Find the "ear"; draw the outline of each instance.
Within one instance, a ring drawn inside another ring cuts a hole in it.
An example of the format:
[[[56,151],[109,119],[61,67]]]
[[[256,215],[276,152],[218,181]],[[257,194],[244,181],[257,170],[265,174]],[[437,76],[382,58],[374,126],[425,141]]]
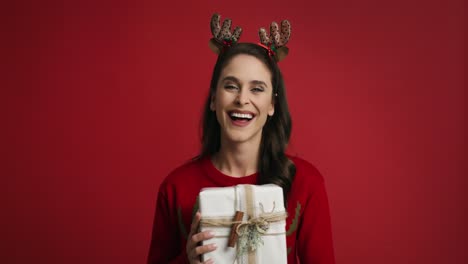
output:
[[[210,109],[211,111],[215,111],[215,96],[214,93],[211,97],[210,105]]]
[[[273,99],[272,101],[269,108],[268,113],[269,116],[273,116],[274,114],[275,109],[275,105],[274,105],[275,103]]]

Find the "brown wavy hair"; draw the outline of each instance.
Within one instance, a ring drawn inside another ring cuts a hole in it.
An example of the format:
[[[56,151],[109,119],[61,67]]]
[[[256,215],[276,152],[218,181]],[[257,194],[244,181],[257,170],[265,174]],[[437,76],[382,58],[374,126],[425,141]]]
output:
[[[215,94],[218,82],[222,71],[227,64],[237,55],[244,54],[256,57],[265,64],[271,73],[273,90],[272,95],[272,100],[274,100],[274,115],[268,118],[262,130],[262,134],[258,167],[259,178],[257,184],[262,184],[273,183],[279,185],[283,190],[285,205],[296,172],[296,168],[292,161],[286,156],[285,151],[290,138],[292,126],[292,122],[288,107],[285,90],[285,86],[281,72],[277,64],[268,54],[266,49],[256,44],[250,43],[238,43],[223,52],[219,55],[213,71],[209,92],[204,107],[201,128],[201,151],[197,159],[211,156],[218,152],[221,146],[221,129],[216,117],[216,113],[210,109],[211,98]]]

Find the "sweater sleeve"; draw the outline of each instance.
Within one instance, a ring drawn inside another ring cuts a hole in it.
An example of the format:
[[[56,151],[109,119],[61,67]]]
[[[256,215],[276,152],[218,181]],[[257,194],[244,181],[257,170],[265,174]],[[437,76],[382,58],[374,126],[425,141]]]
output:
[[[169,263],[174,264],[184,264],[189,263],[184,249],[180,249],[180,235],[177,226],[177,219],[174,212],[174,206],[171,206],[168,196],[165,183],[163,183],[160,187],[157,199],[155,217],[154,216],[153,228],[149,252],[147,262],[149,264]]]
[[[328,200],[323,180],[322,179],[317,187],[309,196],[304,207],[301,224],[298,233],[298,256],[300,260],[300,263],[323,264],[334,264],[335,262],[331,228],[331,223]]]

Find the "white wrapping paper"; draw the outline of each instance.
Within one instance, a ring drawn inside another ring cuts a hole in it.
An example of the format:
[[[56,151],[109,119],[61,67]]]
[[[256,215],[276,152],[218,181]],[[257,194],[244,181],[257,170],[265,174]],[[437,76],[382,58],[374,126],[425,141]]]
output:
[[[236,211],[240,211],[244,212],[244,216],[243,221],[256,217],[263,213],[280,212],[285,212],[283,198],[282,188],[273,184],[268,184],[264,185],[239,185],[231,187],[217,188],[203,188],[199,195],[200,210],[202,218],[224,218],[233,219]],[[241,257],[236,259],[236,248],[231,248],[227,246],[231,227],[201,227],[201,231],[210,230],[214,232],[215,236],[214,238],[204,241],[204,244],[216,243],[218,247],[215,251],[208,253],[203,256],[203,260],[213,259],[215,263],[228,264],[238,263],[239,264],[260,264],[264,263],[273,264],[280,264],[287,263],[287,254],[285,230],[285,220],[271,223],[266,234],[262,236],[263,244],[254,252],[250,254],[246,254]],[[247,204],[247,200],[253,201],[251,205]],[[247,212],[251,212],[254,215],[249,216]]]

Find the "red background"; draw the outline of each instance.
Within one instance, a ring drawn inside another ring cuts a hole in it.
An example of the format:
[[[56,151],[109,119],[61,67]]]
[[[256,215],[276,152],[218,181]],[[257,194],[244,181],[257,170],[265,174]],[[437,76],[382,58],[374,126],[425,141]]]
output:
[[[144,263],[147,254],[158,186],[168,172],[198,152],[198,124],[216,56],[208,48],[210,15],[216,11],[244,28],[242,41],[257,41],[258,27],[267,27],[272,20],[290,19],[293,28],[289,57],[280,64],[284,74],[294,123],[290,153],[300,155],[315,164],[325,177],[330,201],[337,263],[463,263],[467,261],[466,168],[464,65],[464,1],[242,1],[134,1],[43,1],[15,2],[2,8],[2,87],[1,92],[2,138],[2,170],[1,263]]]

